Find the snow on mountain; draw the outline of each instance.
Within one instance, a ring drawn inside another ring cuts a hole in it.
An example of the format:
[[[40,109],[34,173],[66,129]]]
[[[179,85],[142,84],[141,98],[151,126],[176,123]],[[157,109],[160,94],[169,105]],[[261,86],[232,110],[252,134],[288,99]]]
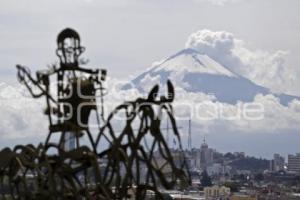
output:
[[[234,104],[239,101],[246,102],[251,102],[257,94],[272,94],[272,92],[267,88],[260,86],[249,80],[231,71],[214,60],[205,54],[201,54],[195,50],[191,49],[185,49],[155,65],[145,72],[139,75],[129,83],[123,86],[123,89],[137,88],[141,92],[146,92],[155,84],[159,83],[160,85],[164,85],[169,78],[176,86],[188,92],[199,93],[199,92],[215,96],[216,101]],[[278,97],[283,105],[287,105],[292,99],[299,99],[299,97],[283,94],[274,94],[274,96]]]
[[[195,50],[191,49],[186,49],[181,51],[167,59],[162,63],[154,68],[153,72],[158,72],[162,70],[169,71],[174,71],[181,72],[183,71],[191,73],[205,73],[210,74],[225,75],[231,77],[236,77],[236,75],[231,72],[227,69],[222,66],[206,55],[198,54]]]

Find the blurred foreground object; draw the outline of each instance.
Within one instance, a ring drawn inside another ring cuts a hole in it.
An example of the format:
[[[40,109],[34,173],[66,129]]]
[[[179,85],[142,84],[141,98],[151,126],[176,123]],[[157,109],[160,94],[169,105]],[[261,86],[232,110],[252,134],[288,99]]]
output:
[[[103,97],[104,93],[103,82],[106,76],[106,70],[83,68],[79,66],[79,57],[84,50],[80,43],[79,34],[74,30],[67,28],[58,35],[57,41],[58,47],[56,52],[60,60],[59,67],[54,66],[46,71],[38,71],[35,79],[31,75],[29,69],[23,66],[17,65],[19,81],[26,86],[34,99],[45,95],[47,106],[45,112],[49,120],[49,132],[45,142],[37,147],[30,145],[19,145],[12,149],[6,148],[0,151],[0,198],[7,199],[75,199],[146,199],[152,197],[163,199],[160,189],[171,189],[175,187],[185,187],[191,182],[185,159],[171,104],[174,99],[174,89],[172,83],[168,81],[167,95],[158,97],[159,85],[154,86],[147,98],[139,98],[134,101],[124,103],[116,107],[114,111],[109,114],[106,120],[104,116]],[[162,121],[164,115],[171,123],[171,128],[178,145],[178,149],[170,149],[162,131]],[[92,110],[96,111],[96,115],[99,132],[94,139],[89,129],[89,118]],[[121,129],[114,127],[113,122],[121,112],[125,117],[122,121],[124,125],[120,132],[115,131]],[[90,145],[80,144],[80,138],[86,134],[88,137]],[[50,142],[52,134],[60,134],[58,143]],[[100,109],[98,108],[97,97],[101,98],[100,103]]]

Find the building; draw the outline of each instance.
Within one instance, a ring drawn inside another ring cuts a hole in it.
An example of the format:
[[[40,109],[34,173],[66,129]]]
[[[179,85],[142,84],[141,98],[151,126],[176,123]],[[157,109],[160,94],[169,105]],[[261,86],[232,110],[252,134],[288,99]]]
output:
[[[205,199],[227,199],[229,197],[230,193],[230,188],[224,186],[218,187],[220,186],[213,186],[211,187],[205,187],[204,190]]]
[[[208,146],[205,140],[205,137],[202,146],[201,144],[200,151],[200,167],[202,170],[206,170],[208,166],[210,166],[213,162],[213,149],[208,148]]]
[[[274,172],[284,170],[285,158],[278,154],[274,154],[273,158],[274,159],[270,160],[270,171],[276,171]]]
[[[230,200],[256,200],[259,199],[255,196],[247,195],[242,195],[236,194],[238,195],[232,195],[230,198]]]
[[[193,148],[191,151],[190,162],[190,168],[193,169],[200,169],[200,149]]]
[[[213,164],[207,167],[206,170],[209,176],[215,175],[219,175],[223,174],[223,175],[227,173],[229,174],[231,169],[231,167],[229,166],[224,165],[226,164],[217,163],[213,163]]]
[[[294,172],[296,172],[300,173],[300,153],[295,154],[297,155],[288,155],[288,170]]]

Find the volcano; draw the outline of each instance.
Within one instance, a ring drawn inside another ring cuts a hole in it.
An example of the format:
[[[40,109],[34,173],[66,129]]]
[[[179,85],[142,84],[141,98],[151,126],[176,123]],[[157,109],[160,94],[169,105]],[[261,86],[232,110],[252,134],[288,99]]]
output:
[[[217,101],[231,104],[235,104],[239,101],[246,102],[251,102],[257,94],[262,94],[264,95],[271,94],[279,98],[282,105],[287,105],[292,99],[300,99],[299,97],[285,94],[275,94],[268,88],[261,86],[242,76],[235,73],[208,56],[200,53],[193,49],[184,49],[157,64],[156,64],[130,81],[129,83],[124,85],[122,89],[126,90],[134,87],[141,92],[147,92],[145,85],[150,82],[156,83],[162,85],[164,85],[169,78],[174,83],[176,87],[180,87],[187,92],[202,93],[214,95]]]

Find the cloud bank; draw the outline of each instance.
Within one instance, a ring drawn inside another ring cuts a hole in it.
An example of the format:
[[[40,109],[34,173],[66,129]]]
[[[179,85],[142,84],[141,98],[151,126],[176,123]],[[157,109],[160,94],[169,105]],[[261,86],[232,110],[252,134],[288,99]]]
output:
[[[175,89],[176,93],[175,100],[173,107],[178,126],[181,127],[180,132],[185,146],[187,139],[187,122],[192,112],[192,123],[193,137],[199,139],[192,142],[195,147],[199,145],[204,134],[210,138],[212,137],[223,138],[228,134],[235,133],[229,137],[238,137],[242,138],[247,137],[260,137],[261,132],[271,138],[278,133],[282,135],[298,132],[300,129],[300,101],[293,100],[287,107],[280,104],[279,99],[271,95],[264,95],[258,94],[252,103],[256,104],[260,104],[264,106],[263,119],[259,120],[248,120],[242,117],[235,117],[239,115],[238,110],[247,103],[239,102],[233,105],[225,103],[218,102],[214,96],[208,94],[187,92],[178,85]],[[34,140],[37,142],[43,142],[48,132],[48,121],[42,113],[42,109],[45,105],[44,99],[33,99],[23,90],[3,83],[0,88],[0,112],[5,114],[1,115],[0,124],[1,133],[0,138],[2,147],[7,146],[12,146],[19,143],[25,144]],[[133,100],[139,97],[145,97],[148,95],[139,93],[135,88],[128,90],[120,90],[120,83],[115,79],[109,79],[107,85],[109,93],[105,97],[105,110],[106,116],[118,105],[126,100]],[[199,119],[196,115],[203,117],[201,118],[210,117],[215,111],[214,107],[220,109],[217,111],[218,117],[212,120]],[[265,147],[270,155],[278,149],[271,145]],[[121,129],[122,121],[114,121],[116,125],[116,129]],[[227,151],[232,151],[232,142],[230,142]],[[156,80],[150,80],[152,77],[147,77],[148,81],[154,84]],[[294,136],[289,136],[289,141],[293,141]],[[151,84],[147,84],[146,88],[151,89]],[[237,150],[247,150],[245,149],[236,147]],[[221,142],[220,145],[226,146],[226,143]],[[162,125],[167,124],[164,119]],[[234,142],[239,143],[239,139]],[[255,146],[256,142],[251,144]],[[245,144],[241,141],[241,145]],[[219,117],[221,115],[225,117]],[[288,149],[293,147],[287,147]]]
[[[31,98],[29,95],[26,95],[25,88],[21,87],[18,88],[4,83],[0,83],[0,114],[1,112],[0,121],[0,139],[19,139],[29,137],[45,137],[48,129],[47,126],[47,121],[46,117],[42,114],[44,101]]]
[[[244,41],[235,37],[232,33],[224,31],[213,31],[205,29],[206,30],[200,30],[190,35],[185,45],[186,48],[191,48],[209,56],[229,69],[259,84],[271,89],[273,92],[282,93],[287,93],[296,95],[300,95],[300,91],[297,86],[300,82],[298,78],[300,74],[300,71],[290,66],[286,66],[285,57],[288,53],[287,51],[279,50],[275,52],[271,52],[263,50],[253,50],[249,49]]]

